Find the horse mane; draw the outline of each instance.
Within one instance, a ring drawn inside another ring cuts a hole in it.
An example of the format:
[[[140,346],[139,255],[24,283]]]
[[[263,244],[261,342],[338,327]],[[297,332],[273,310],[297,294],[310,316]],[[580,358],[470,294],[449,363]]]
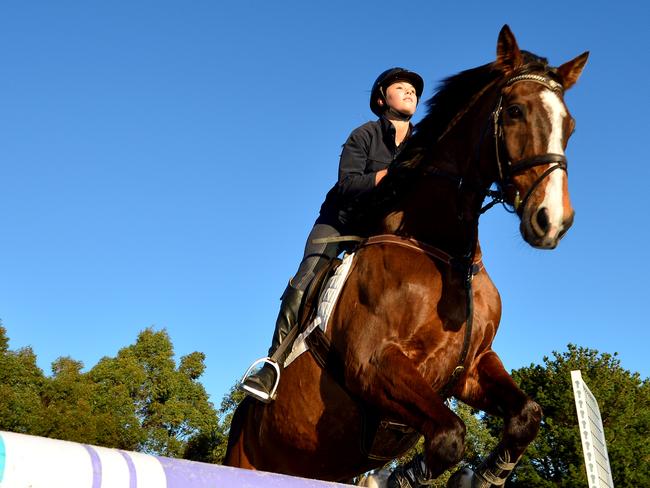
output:
[[[425,158],[417,157],[432,149],[451,122],[467,105],[474,96],[501,76],[502,72],[494,67],[494,63],[489,63],[478,67],[466,70],[446,78],[440,82],[433,97],[426,102],[427,113],[416,125],[413,133],[392,169],[398,169],[407,170],[416,168]]]
[[[405,142],[405,146],[395,162],[391,164],[387,175],[369,198],[371,204],[360,206],[371,209],[369,214],[362,216],[363,221],[377,221],[373,217],[384,215],[393,209],[400,197],[431,163],[432,158],[426,157],[435,150],[440,138],[459,115],[463,113],[471,103],[475,102],[474,98],[481,96],[482,92],[492,84],[505,81],[505,73],[497,67],[496,61],[460,72],[442,80],[437,87],[434,95],[426,103],[427,113],[415,126],[412,136]],[[522,50],[523,65],[516,71],[516,75],[532,73],[544,74],[560,82],[556,69],[549,66],[547,59],[526,51]]]
[[[471,103],[472,99],[491,84],[504,77],[504,72],[494,62],[463,71],[442,80],[438,86],[433,97],[426,102],[427,112],[421,121],[416,124],[413,135],[407,142],[396,163],[395,168],[411,169],[421,164],[423,158],[418,157],[422,152],[435,146],[450,124]],[[526,51],[522,50],[523,66],[517,69],[516,75],[532,73],[544,74],[558,81],[556,70],[549,66],[547,59]]]

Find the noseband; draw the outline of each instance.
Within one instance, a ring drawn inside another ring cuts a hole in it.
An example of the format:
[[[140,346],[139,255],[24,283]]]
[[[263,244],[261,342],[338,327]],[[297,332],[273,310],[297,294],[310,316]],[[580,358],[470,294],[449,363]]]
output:
[[[498,186],[501,190],[495,200],[486,206],[485,210],[500,201],[504,202],[503,190],[507,186],[514,186],[511,178],[530,168],[545,165],[550,165],[548,169],[541,174],[528,190],[522,200],[517,190],[514,202],[514,211],[520,214],[524,210],[528,200],[539,184],[554,171],[558,169],[567,172],[567,159],[563,154],[549,153],[538,155],[512,162],[509,157],[505,159],[505,164],[501,156],[501,147],[505,145],[503,138],[503,123],[502,118],[504,89],[519,82],[527,81],[541,84],[561,96],[563,95],[563,88],[561,84],[546,76],[535,74],[522,74],[513,77],[506,81],[502,88],[495,108],[492,114],[493,132],[495,147],[496,160],[499,176]]]

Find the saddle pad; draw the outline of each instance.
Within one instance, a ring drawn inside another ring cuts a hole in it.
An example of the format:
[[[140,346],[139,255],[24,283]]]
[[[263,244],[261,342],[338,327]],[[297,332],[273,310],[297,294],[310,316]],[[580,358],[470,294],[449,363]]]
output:
[[[308,350],[308,346],[305,339],[318,327],[324,332],[326,332],[329,319],[339,296],[341,290],[346,280],[354,258],[354,253],[349,254],[345,254],[341,263],[337,268],[332,276],[328,280],[323,292],[319,298],[316,316],[303,332],[296,337],[291,351],[284,363],[284,367],[286,367],[304,352]]]

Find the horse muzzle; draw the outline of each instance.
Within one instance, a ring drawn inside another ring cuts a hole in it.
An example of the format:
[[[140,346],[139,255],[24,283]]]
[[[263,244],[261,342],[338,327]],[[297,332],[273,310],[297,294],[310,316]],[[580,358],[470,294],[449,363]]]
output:
[[[525,209],[521,218],[520,231],[524,240],[533,247],[540,249],[552,249],[556,248],[559,242],[573,224],[575,212],[571,209],[562,213],[560,218],[553,218],[548,208],[544,207],[536,207],[532,209]]]

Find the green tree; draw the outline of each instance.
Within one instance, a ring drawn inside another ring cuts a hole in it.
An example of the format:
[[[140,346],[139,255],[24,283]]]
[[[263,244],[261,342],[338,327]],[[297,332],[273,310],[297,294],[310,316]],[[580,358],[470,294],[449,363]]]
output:
[[[84,443],[96,443],[95,421],[92,402],[94,386],[82,372],[83,364],[68,357],[61,357],[52,363],[52,376],[45,381],[41,396],[41,400],[45,415],[42,434],[48,437]]]
[[[562,353],[554,352],[552,358],[544,357],[544,365],[533,365],[513,371],[514,380],[543,407],[544,419],[538,436],[528,449],[507,485],[514,487],[564,487],[568,488],[587,487],[587,483],[577,418],[570,377],[570,370],[581,370],[583,378],[597,399],[603,421],[615,486],[633,487],[650,486],[650,444],[647,439],[650,434],[650,384],[648,379],[642,380],[638,373],[632,373],[622,368],[616,356],[569,344],[568,351]],[[499,422],[492,419],[488,422],[493,429],[499,428]]]
[[[166,332],[147,329],[140,333],[135,343],[120,350],[115,358],[104,357],[87,373],[83,373],[83,363],[68,357],[58,358],[52,365],[52,376],[46,377],[36,364],[36,356],[30,348],[9,351],[6,331],[0,323],[0,429],[73,441],[176,457],[193,455],[206,458],[205,451],[186,449],[190,440],[219,433],[220,428],[216,412],[199,380],[205,369],[203,353],[195,352],[182,357],[176,367],[172,343]]]
[[[230,425],[236,408],[246,396],[245,392],[244,392],[238,388],[238,384],[234,384],[231,388],[228,394],[224,396],[220,405],[219,414],[222,420],[221,425],[225,433],[229,434]]]
[[[229,432],[233,414],[237,406],[244,399],[245,395],[235,384],[223,398],[218,413],[221,420],[211,431],[202,432],[190,440],[184,457],[210,463],[222,464],[225,457]]]
[[[11,352],[8,347],[8,338],[5,329],[0,321],[0,429],[21,433],[33,433],[37,435],[43,435],[44,410],[41,401],[41,395],[46,379],[44,373],[36,364],[36,356],[30,347],[24,348]]]
[[[135,361],[129,361],[121,358],[119,354],[117,358],[104,357],[88,372],[88,376],[95,387],[93,393],[93,408],[96,419],[96,444],[108,447],[137,451],[145,443],[146,433],[142,426],[138,417],[135,400],[140,390],[140,385],[146,381],[146,374]]]
[[[198,380],[205,370],[203,353],[195,352],[181,358],[180,363],[176,368],[172,343],[166,331],[155,331],[149,328],[140,333],[135,344],[121,349],[115,358],[104,358],[88,373],[96,384],[99,392],[96,398],[98,409],[103,412],[116,408],[119,412],[118,433],[113,428],[114,442],[124,447],[150,453],[173,457],[183,456],[188,441],[201,433],[209,433],[216,429],[218,424],[217,414],[203,386]],[[109,416],[104,425],[109,426],[112,420]],[[108,442],[109,428],[103,434]]]

